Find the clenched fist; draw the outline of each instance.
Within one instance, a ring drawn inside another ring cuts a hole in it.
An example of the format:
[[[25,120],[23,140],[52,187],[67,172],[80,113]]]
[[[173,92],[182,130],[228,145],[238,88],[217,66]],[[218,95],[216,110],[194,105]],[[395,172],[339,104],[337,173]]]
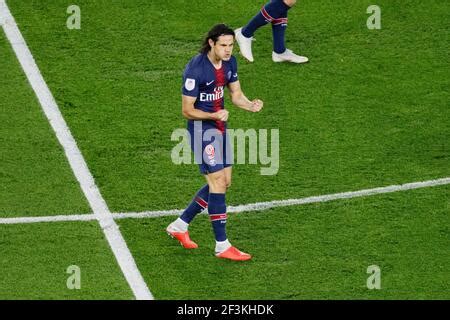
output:
[[[259,112],[263,107],[263,101],[259,99],[254,99],[252,102],[252,107],[251,105],[250,111],[255,112]]]
[[[216,120],[223,121],[227,121],[228,119],[229,114],[227,110],[223,109],[214,113],[213,112],[213,116]]]

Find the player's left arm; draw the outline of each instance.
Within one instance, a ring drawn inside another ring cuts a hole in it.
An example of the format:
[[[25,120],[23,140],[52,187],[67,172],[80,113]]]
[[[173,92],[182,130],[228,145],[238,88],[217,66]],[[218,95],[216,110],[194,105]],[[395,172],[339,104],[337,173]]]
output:
[[[241,88],[240,83],[239,81],[235,81],[228,84],[228,86],[232,102],[232,103],[238,107],[251,112],[259,112],[263,107],[263,103],[264,102],[259,99],[255,99],[251,101],[245,96]]]

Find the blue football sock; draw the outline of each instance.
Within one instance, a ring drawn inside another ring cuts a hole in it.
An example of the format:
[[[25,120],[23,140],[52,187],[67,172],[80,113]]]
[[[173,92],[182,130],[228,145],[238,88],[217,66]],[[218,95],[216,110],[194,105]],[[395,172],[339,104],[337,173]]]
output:
[[[283,16],[287,17],[287,11],[291,8],[281,0],[272,0],[264,6],[263,6],[259,13],[253,17],[245,27],[243,27],[242,32],[243,35],[248,38],[253,36],[254,32],[259,28],[265,25],[270,22],[272,22],[277,19]]]
[[[223,241],[227,240],[226,231],[226,223],[227,219],[225,199],[225,194],[217,193],[210,193],[208,203],[208,211],[209,215],[212,225],[215,236],[216,241]]]
[[[203,211],[208,206],[209,188],[208,184],[204,186],[199,190],[194,198],[187,208],[184,211],[180,217],[183,221],[189,224],[194,218],[197,214]]]
[[[287,16],[287,12],[283,15],[273,21],[272,22],[273,45],[273,51],[279,54],[283,53],[286,49],[285,44],[285,34],[287,26],[288,21]]]

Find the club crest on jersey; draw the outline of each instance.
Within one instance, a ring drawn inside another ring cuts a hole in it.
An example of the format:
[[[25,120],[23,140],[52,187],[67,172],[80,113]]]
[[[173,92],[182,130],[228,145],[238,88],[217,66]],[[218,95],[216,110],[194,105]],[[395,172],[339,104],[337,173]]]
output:
[[[209,160],[209,164],[214,166],[215,164],[216,166],[216,160],[214,159],[215,155],[215,150],[213,145],[210,144],[205,147],[205,153],[206,153]]]
[[[224,94],[224,90],[223,86],[219,86],[214,88],[214,92],[212,93],[201,92],[200,95],[200,101],[205,102],[211,102],[219,100],[223,98]]]
[[[191,91],[195,88],[195,79],[187,78],[185,82],[185,86],[186,90]]]
[[[205,152],[208,156],[208,158],[214,158],[215,152],[214,146],[210,144],[205,147]]]

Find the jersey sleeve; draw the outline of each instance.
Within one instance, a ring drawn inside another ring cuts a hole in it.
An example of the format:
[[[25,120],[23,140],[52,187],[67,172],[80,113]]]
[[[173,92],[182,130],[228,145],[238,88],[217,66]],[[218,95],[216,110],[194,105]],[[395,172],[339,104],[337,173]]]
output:
[[[233,55],[230,61],[231,65],[231,70],[232,72],[231,77],[229,81],[230,83],[235,82],[239,80],[238,78],[237,61],[235,57]]]
[[[200,78],[199,73],[197,70],[198,68],[193,67],[191,62],[186,67],[186,68],[183,74],[183,79],[182,94],[188,96],[194,97],[198,97],[199,92],[199,88]]]

